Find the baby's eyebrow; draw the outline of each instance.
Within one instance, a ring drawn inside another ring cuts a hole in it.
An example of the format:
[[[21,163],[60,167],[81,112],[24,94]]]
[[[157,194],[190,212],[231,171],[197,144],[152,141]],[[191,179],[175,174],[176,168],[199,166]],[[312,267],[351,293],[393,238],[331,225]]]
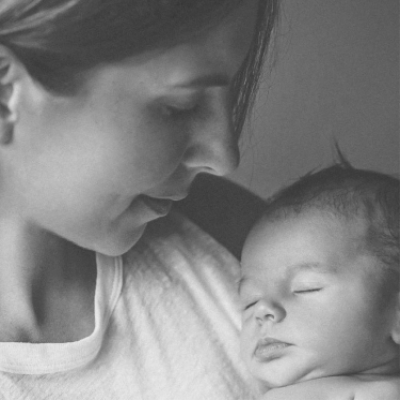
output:
[[[305,262],[303,263],[291,265],[287,267],[287,274],[289,275],[293,275],[300,272],[307,271],[316,271],[322,273],[328,273],[332,274],[337,272],[337,267],[330,265],[318,262]]]

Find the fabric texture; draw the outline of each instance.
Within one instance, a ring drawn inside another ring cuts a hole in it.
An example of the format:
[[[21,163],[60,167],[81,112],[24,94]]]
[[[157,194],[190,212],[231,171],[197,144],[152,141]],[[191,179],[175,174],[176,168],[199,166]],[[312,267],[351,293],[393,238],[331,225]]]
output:
[[[238,342],[240,319],[236,290],[239,268],[237,260],[211,237],[180,214],[173,214],[150,225],[141,241],[123,257],[114,258],[98,255],[95,303],[95,329],[89,337],[73,343],[32,344],[28,343],[0,343],[0,399],[14,400],[35,399],[126,400],[253,400],[258,394],[240,359]]]

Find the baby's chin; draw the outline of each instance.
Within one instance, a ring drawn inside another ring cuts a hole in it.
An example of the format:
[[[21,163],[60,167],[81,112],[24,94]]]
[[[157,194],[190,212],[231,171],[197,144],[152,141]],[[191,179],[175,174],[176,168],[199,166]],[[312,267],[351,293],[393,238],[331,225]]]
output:
[[[314,379],[321,377],[323,377],[323,374],[310,374],[310,371],[306,371],[299,369],[290,369],[288,368],[283,371],[265,371],[260,370],[256,371],[253,370],[253,373],[260,385],[269,389],[273,389],[290,386],[295,384]]]
[[[326,369],[317,364],[304,362],[296,362],[296,360],[291,360],[291,363],[281,360],[277,360],[266,364],[252,365],[252,374],[260,383],[262,385],[270,389],[275,389],[289,386],[317,379],[328,377],[337,374],[332,374]]]
[[[326,371],[316,370],[311,370],[307,371],[303,370],[287,370],[280,374],[265,373],[265,371],[258,371],[256,375],[261,387],[267,389],[276,389],[294,385],[326,378],[336,378],[342,376],[356,377],[361,380],[368,381],[373,381],[380,377],[385,377],[389,376],[398,377],[400,376],[400,364],[397,358],[386,363],[369,368],[356,371],[347,371],[332,373]]]

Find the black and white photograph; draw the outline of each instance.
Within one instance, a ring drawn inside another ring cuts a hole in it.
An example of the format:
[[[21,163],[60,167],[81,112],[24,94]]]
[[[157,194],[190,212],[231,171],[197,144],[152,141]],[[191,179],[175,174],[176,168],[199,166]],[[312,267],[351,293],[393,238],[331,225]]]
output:
[[[0,0],[0,400],[400,400],[400,127],[399,0]]]

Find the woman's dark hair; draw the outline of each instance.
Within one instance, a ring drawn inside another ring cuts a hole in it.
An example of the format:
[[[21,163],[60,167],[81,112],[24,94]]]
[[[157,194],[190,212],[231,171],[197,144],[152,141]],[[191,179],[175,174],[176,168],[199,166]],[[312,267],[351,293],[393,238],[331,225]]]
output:
[[[48,90],[61,95],[71,95],[77,92],[85,72],[103,63],[117,62],[149,50],[168,47],[185,41],[207,29],[217,25],[241,4],[243,0],[2,0],[0,7],[0,43],[12,51],[17,58],[24,64],[31,76]],[[249,54],[233,85],[235,99],[233,116],[236,129],[240,134],[249,107],[253,103],[263,60],[277,16],[277,0],[260,0],[255,34]]]

